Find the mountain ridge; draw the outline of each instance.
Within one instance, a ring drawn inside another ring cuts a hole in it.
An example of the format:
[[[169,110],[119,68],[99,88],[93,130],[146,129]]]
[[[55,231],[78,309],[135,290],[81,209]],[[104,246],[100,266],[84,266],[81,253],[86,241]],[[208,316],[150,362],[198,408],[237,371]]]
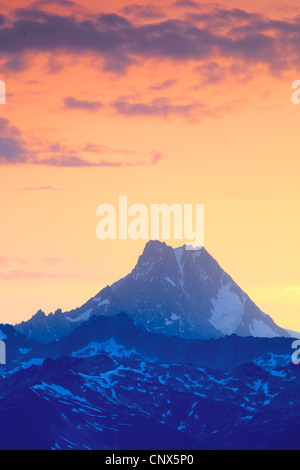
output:
[[[107,450],[222,449],[264,449],[299,448],[298,431],[300,427],[299,405],[300,369],[291,362],[291,338],[260,338],[231,335],[216,339],[187,339],[152,333],[137,324],[124,313],[113,316],[93,316],[73,331],[70,335],[48,344],[39,344],[14,331],[13,327],[0,326],[10,352],[12,344],[17,352],[20,345],[28,347],[17,356],[11,356],[8,365],[0,367],[0,412],[1,432],[0,449],[103,449]]]
[[[62,337],[74,330],[77,326],[94,315],[114,315],[125,312],[138,323],[150,331],[187,338],[217,338],[235,333],[240,336],[259,336],[264,337],[283,336],[290,337],[289,333],[275,324],[271,317],[262,312],[247,295],[220,266],[204,247],[190,251],[184,246],[175,249],[160,241],[150,240],[146,245],[135,266],[129,274],[102,290],[77,309],[63,313],[59,311],[49,317],[49,325],[44,325],[48,317],[39,318],[35,316],[30,320],[16,326],[17,331],[31,336],[35,339],[44,342]]]
[[[266,362],[272,357],[274,362],[276,357],[291,358],[291,338],[284,338],[280,337],[268,338],[243,337],[233,334],[221,338],[199,339],[189,339],[155,333],[150,332],[132,319],[125,312],[111,316],[96,315],[81,324],[68,335],[46,344],[41,344],[17,332],[10,326],[5,329],[0,324],[0,331],[6,332],[6,339],[8,354],[6,371],[16,371],[21,363],[22,368],[27,368],[33,365],[41,365],[46,358],[58,359],[62,357],[72,357],[77,358],[98,356],[104,354],[130,361],[135,360],[164,363],[186,363],[211,369],[225,370],[234,368],[244,363],[259,360]]]

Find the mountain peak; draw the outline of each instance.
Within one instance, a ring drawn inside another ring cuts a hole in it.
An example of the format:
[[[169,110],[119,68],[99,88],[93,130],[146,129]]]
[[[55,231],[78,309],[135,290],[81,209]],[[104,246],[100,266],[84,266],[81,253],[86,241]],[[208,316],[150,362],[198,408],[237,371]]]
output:
[[[46,316],[45,312],[42,310],[40,308],[34,316],[35,319],[44,319]]]
[[[185,245],[175,248],[172,247],[163,242],[156,240],[150,240],[145,246],[142,254],[139,258],[136,266],[133,271],[134,271],[136,275],[140,272],[144,278],[145,270],[149,274],[152,262],[152,267],[158,266],[160,270],[159,276],[165,271],[169,271],[171,269],[174,275],[179,269],[179,274],[182,278],[183,266],[186,263],[194,262],[200,255],[208,254],[203,247],[194,248],[190,245]]]
[[[165,243],[159,240],[149,240],[146,244],[143,251],[143,254],[152,255],[150,254],[161,253],[159,254],[166,252],[170,253],[173,251],[177,252],[175,251],[181,252],[186,251],[191,252],[197,255],[202,250],[204,250],[204,247],[193,247],[193,246],[189,244],[185,244],[179,247],[173,248]]]
[[[153,257],[157,257],[161,256],[165,253],[170,253],[173,249],[164,242],[162,242],[158,240],[149,240],[146,244],[144,248],[143,252],[141,256]]]
[[[189,339],[200,338],[216,338],[229,335],[266,337],[283,336],[290,336],[287,331],[277,326],[271,318],[259,309],[247,295],[220,266],[204,247],[190,250],[186,245],[174,248],[159,240],[150,240],[146,245],[134,268],[128,275],[102,290],[79,308],[70,312],[45,318],[50,329],[61,319],[60,331],[65,332],[96,315],[112,316],[125,312],[136,323],[152,332],[164,334],[168,336],[178,336]],[[45,322],[30,322],[34,326]]]
[[[68,313],[68,317],[74,321],[87,319],[92,315],[115,315],[123,311],[138,324],[151,331],[169,336],[175,335],[187,338],[215,338],[233,334],[241,336],[288,336],[287,332],[276,325],[271,318],[262,312],[219,265],[215,259],[202,247],[191,249],[186,245],[174,248],[158,240],[148,241],[133,270],[126,276],[102,291],[76,311]]]

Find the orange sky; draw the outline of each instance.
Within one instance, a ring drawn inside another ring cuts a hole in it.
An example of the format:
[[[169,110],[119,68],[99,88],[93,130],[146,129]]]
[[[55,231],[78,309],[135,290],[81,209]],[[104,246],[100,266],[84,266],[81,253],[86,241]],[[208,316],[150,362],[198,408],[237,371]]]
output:
[[[1,2],[0,33],[0,79],[6,81],[7,103],[0,106],[0,189],[1,196],[0,255],[0,322],[13,323],[30,318],[40,307],[46,312],[77,307],[105,286],[125,275],[132,269],[144,245],[144,241],[101,241],[96,238],[96,207],[105,202],[117,204],[119,195],[128,195],[128,203],[205,203],[205,244],[208,251],[261,308],[283,327],[300,330],[299,176],[299,106],[291,104],[292,82],[300,77],[299,63],[300,9],[296,1],[285,2],[284,7],[271,1],[257,2],[177,2],[153,3],[120,1],[111,2],[91,1],[79,2]],[[154,155],[161,156],[156,163],[152,160]]]

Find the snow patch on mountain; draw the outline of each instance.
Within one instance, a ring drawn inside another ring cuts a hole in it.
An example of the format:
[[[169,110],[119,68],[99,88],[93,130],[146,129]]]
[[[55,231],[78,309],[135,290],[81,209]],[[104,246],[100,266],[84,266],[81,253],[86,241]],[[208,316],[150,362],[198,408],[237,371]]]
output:
[[[217,297],[213,301],[213,310],[212,315],[209,321],[215,328],[225,335],[229,335],[236,332],[237,328],[241,322],[244,312],[244,303],[238,295],[231,290],[231,285],[230,283],[226,285],[222,285],[218,292]]]
[[[165,280],[173,286],[176,287],[176,285],[173,280],[168,277],[166,277]]]
[[[0,331],[0,340],[4,340],[8,338],[7,337],[6,334],[3,333],[1,329]]]
[[[182,257],[184,250],[184,248],[183,247],[179,247],[174,250],[175,256],[177,263],[179,271],[180,276],[179,278],[181,282],[181,284],[183,284],[184,272],[182,261]]]
[[[20,354],[24,355],[28,354],[31,350],[31,348],[19,348],[19,350]]]
[[[281,335],[275,333],[273,329],[272,329],[264,322],[260,319],[254,319],[251,324],[250,327],[250,331],[251,335],[258,337],[277,337]]]
[[[92,314],[93,308],[89,309],[84,312],[77,317],[73,318],[66,316],[65,318],[69,321],[71,322],[86,321],[89,319],[91,312]]]
[[[112,356],[116,356],[122,358],[129,357],[133,354],[137,354],[134,349],[128,350],[122,345],[117,343],[114,338],[112,338],[102,343],[98,342],[91,342],[83,348],[72,353],[72,357],[91,357],[96,356],[100,354],[108,354]]]
[[[88,402],[85,398],[79,397],[71,393],[71,391],[59,385],[53,384],[48,384],[43,382],[42,384],[35,385],[31,387],[31,390],[36,391],[40,391],[45,392],[50,395],[58,396],[62,399],[69,399],[77,401],[84,403]]]
[[[190,250],[183,246],[175,249],[163,242],[151,240],[147,243],[134,268],[130,273],[110,286],[107,286],[78,309],[48,318],[53,322],[48,337],[52,340],[69,334],[68,330],[78,326],[78,322],[88,320],[95,315],[114,316],[124,312],[138,324],[150,331],[170,336],[179,336],[187,339],[202,338],[218,338],[225,335],[236,334],[242,336],[290,336],[288,332],[280,327],[268,316],[261,311],[203,247],[198,249]],[[50,322],[41,312],[35,322],[23,325],[19,332],[31,335],[32,327],[37,330],[43,328],[43,343],[47,328]],[[62,318],[68,325],[62,322],[57,332],[54,325]],[[39,340],[40,336],[35,330],[34,338]]]

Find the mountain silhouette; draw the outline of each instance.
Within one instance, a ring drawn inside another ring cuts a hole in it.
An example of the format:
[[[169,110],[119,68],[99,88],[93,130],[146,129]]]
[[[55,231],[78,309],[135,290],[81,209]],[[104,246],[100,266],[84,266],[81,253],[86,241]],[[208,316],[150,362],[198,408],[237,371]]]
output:
[[[150,331],[170,336],[174,335],[185,338],[217,338],[229,335],[264,337],[291,336],[286,330],[276,325],[272,318],[259,309],[249,297],[220,266],[217,262],[204,248],[189,250],[184,246],[175,249],[160,241],[148,241],[133,271],[117,282],[103,289],[82,306],[69,312],[57,312],[48,316],[40,312],[27,321],[15,326],[18,331],[39,341],[46,342],[57,339],[69,333],[83,322],[95,315],[110,316],[125,312],[136,322]]]

